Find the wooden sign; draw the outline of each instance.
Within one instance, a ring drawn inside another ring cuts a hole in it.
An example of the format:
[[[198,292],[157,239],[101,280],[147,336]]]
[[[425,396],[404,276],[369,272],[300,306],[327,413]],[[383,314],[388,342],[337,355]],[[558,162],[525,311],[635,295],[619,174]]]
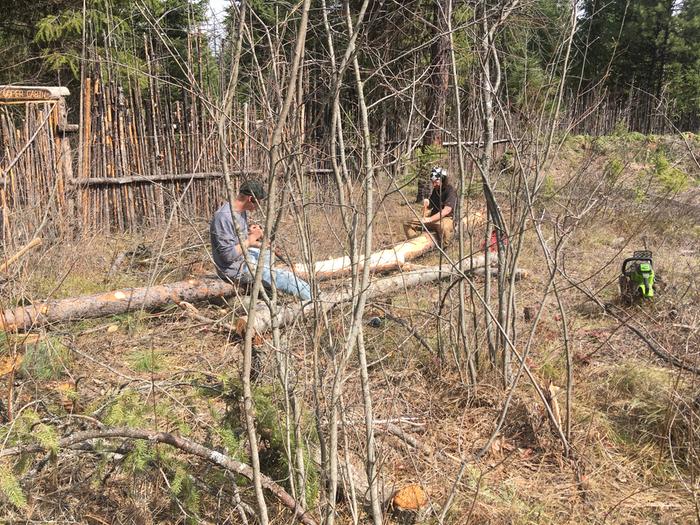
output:
[[[65,96],[69,95],[69,90],[64,87],[51,87],[29,86],[0,86],[0,102],[35,101],[57,100]]]

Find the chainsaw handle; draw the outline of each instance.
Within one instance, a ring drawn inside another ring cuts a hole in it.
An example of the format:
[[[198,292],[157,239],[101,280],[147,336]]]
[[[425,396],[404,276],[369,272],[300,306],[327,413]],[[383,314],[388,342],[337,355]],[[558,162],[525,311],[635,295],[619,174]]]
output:
[[[624,260],[622,264],[622,269],[621,273],[624,275],[627,271],[627,265],[628,263],[637,261],[644,262],[648,262],[653,265],[653,262],[652,258],[648,257],[633,257],[635,256],[624,259]]]

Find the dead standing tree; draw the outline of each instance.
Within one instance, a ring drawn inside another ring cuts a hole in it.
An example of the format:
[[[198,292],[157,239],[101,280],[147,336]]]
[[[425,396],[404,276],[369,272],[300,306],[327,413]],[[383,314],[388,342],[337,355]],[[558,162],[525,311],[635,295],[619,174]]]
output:
[[[505,332],[508,328],[507,312],[509,308],[506,285],[509,269],[507,265],[505,240],[508,236],[508,230],[494,192],[491,172],[493,163],[494,125],[496,115],[494,107],[502,79],[501,64],[496,38],[514,9],[518,6],[520,0],[511,0],[493,8],[485,1],[481,6],[481,29],[479,51],[480,65],[479,80],[482,108],[483,130],[483,149],[478,166],[481,176],[488,215],[485,243],[486,264],[489,264],[492,224],[495,229],[498,261],[498,282],[497,289],[498,307],[497,321],[500,332],[494,334],[493,321],[487,312],[485,319],[486,332],[491,362],[495,367],[500,355],[504,385],[509,385],[510,369],[510,354],[505,341]],[[491,278],[487,273],[484,288],[484,297],[488,305],[491,295]]]
[[[488,307],[490,289],[488,277],[485,289],[486,322],[494,323],[488,340],[491,357],[494,362],[499,358],[507,394],[493,434],[477,456],[483,456],[501,430],[520,379],[524,373],[528,376],[542,402],[553,429],[560,440],[566,453],[571,452],[569,440],[570,412],[571,366],[565,310],[556,284],[558,268],[562,247],[582,216],[591,211],[593,200],[579,204],[571,200],[563,207],[567,210],[577,209],[580,216],[555,224],[553,246],[546,238],[536,208],[542,189],[545,171],[551,164],[556,148],[551,147],[563,97],[563,87],[569,70],[571,50],[576,24],[575,4],[561,6],[561,22],[556,29],[558,45],[557,51],[547,69],[550,73],[548,86],[539,97],[537,103],[527,107],[527,121],[538,123],[527,130],[528,136],[515,137],[515,133],[525,134],[512,119],[511,114],[505,110],[497,89],[501,78],[497,32],[518,4],[517,0],[507,3],[492,22],[484,21],[481,36],[483,58],[481,62],[482,96],[484,115],[484,147],[480,167],[489,214],[495,229],[498,254],[498,313],[495,318]],[[555,402],[525,362],[534,346],[536,330],[543,313],[544,305],[554,295],[561,314],[567,364],[567,431],[555,413]],[[549,270],[549,278],[543,288],[540,303],[528,333],[524,335],[517,351],[515,345],[514,276],[510,271],[516,264],[522,248],[527,221],[532,222],[543,253],[544,262]],[[506,224],[493,192],[491,143],[493,124],[496,114],[503,120],[511,142],[514,163],[503,171],[511,180],[510,224]],[[518,360],[513,374],[509,358],[512,353]],[[572,175],[569,184],[580,177],[579,173]],[[505,246],[503,241],[510,232],[509,244]]]
[[[280,105],[273,110],[275,126],[271,132],[267,148],[268,156],[268,194],[265,218],[263,243],[261,250],[269,249],[271,240],[274,236],[275,217],[274,210],[278,193],[278,179],[282,166],[282,151],[283,133],[287,126],[287,118],[296,95],[306,39],[310,0],[305,0],[302,5],[289,67],[286,75],[282,77],[282,84],[276,87],[279,91],[285,93]],[[262,287],[263,266],[261,262],[255,269],[249,308],[249,323],[244,336],[242,379],[245,421],[250,445],[255,489],[260,522],[264,525],[268,524],[267,508],[262,490],[260,465],[257,449],[258,436],[256,428],[251,380],[253,353],[253,338],[255,334],[254,325],[256,312],[255,307],[256,299]],[[236,48],[240,53],[244,17],[242,12]],[[271,311],[273,317],[277,312]]]

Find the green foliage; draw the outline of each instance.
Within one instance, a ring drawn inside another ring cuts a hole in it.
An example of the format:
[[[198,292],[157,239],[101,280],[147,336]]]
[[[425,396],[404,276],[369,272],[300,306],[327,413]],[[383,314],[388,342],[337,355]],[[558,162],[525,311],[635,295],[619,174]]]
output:
[[[58,452],[59,446],[59,438],[55,428],[45,424],[41,423],[33,427],[32,432],[32,436],[47,450],[55,454]]]
[[[628,134],[629,130],[627,123],[623,120],[618,120],[615,125],[612,132],[612,136],[617,137],[624,137]]]
[[[478,58],[474,52],[475,43],[469,31],[455,31],[453,34],[453,41],[456,66],[458,78],[468,79],[471,68],[477,63]],[[453,27],[458,27],[469,24],[474,15],[473,8],[466,5],[459,4],[455,6],[453,16]]]
[[[600,135],[602,136],[595,137],[592,142],[592,146],[595,153],[602,155],[605,155],[609,153],[614,150],[616,142],[612,136]]]
[[[20,412],[10,425],[0,426],[0,441],[7,446],[26,445],[37,443],[53,454],[58,453],[59,443],[59,438],[55,428],[42,422],[38,413],[30,408],[26,408]],[[20,457],[19,461],[14,466],[14,473],[10,465],[0,461],[0,493],[13,505],[18,508],[24,508],[26,504],[26,499],[15,476],[15,472],[21,473],[29,465],[28,456],[24,458]]]
[[[524,113],[535,113],[544,110],[552,110],[557,79],[556,73],[553,77],[551,61],[556,57],[555,49],[563,37],[562,33],[567,25],[566,21],[570,16],[570,5],[554,0],[536,0],[528,10],[514,15],[516,21],[508,26],[502,36],[502,45],[507,51],[503,56],[508,103]]]
[[[173,469],[173,476],[170,485],[170,490],[173,497],[178,499],[185,509],[196,517],[200,509],[200,496],[194,484],[192,477],[187,473],[186,466],[182,463],[178,462]]]
[[[224,449],[227,455],[235,459],[242,460],[245,456],[245,449],[242,447],[240,438],[228,425],[223,425],[216,428],[216,433],[222,441]]]
[[[638,176],[637,181],[633,189],[634,193],[634,202],[639,204],[645,201],[647,196],[647,188],[642,182],[642,178]]]
[[[17,479],[11,469],[4,464],[0,462],[0,491],[8,501],[18,509],[24,509],[27,505],[27,501],[25,496]]]
[[[140,473],[145,472],[148,466],[155,460],[157,456],[152,446],[148,442],[141,440],[136,440],[132,449],[128,454],[124,462],[125,467],[135,473]]]
[[[631,142],[646,142],[652,137],[636,131],[630,131],[627,122],[624,120],[618,120],[610,136],[616,144],[622,143],[627,146]]]
[[[654,160],[654,168],[652,172],[652,176],[656,182],[660,185],[663,191],[671,193],[676,193],[682,191],[688,187],[691,178],[684,172],[671,164],[662,148],[657,150]]]
[[[121,274],[109,284],[105,284],[103,280],[103,272],[96,267],[88,269],[84,267],[79,270],[72,271],[63,277],[61,281],[57,283],[55,272],[49,268],[45,273],[36,275],[31,283],[31,291],[37,296],[49,296],[58,299],[110,291],[114,289],[140,285],[138,277],[125,273]],[[93,323],[101,321],[86,320],[82,323]],[[134,315],[138,318],[142,313],[136,312],[128,315]]]
[[[573,70],[578,73],[571,78],[572,88],[582,82],[585,88],[603,80],[607,89],[615,95],[627,95],[632,87],[640,88],[659,100],[671,101],[670,107],[676,110],[675,117],[678,122],[683,122],[685,117],[698,117],[700,110],[700,75],[698,65],[700,58],[700,1],[669,2],[665,0],[643,0],[632,2],[616,2],[602,3],[596,0],[585,0],[582,4],[576,46],[586,51],[576,55]]]
[[[162,421],[167,421],[171,427],[175,427],[180,435],[185,436],[191,434],[191,429],[187,422],[180,416],[172,406],[165,401],[161,401],[155,404],[144,402],[139,393],[133,390],[127,389],[111,401],[103,418],[103,422],[110,426],[122,426],[140,428],[147,427],[155,417]]]
[[[306,499],[308,507],[313,505],[319,494],[319,474],[315,464],[311,459],[309,452],[304,443],[298,443],[291,428],[290,428],[284,411],[277,406],[276,398],[282,394],[278,389],[272,386],[258,386],[253,389],[253,398],[257,427],[260,434],[267,442],[268,446],[260,456],[261,462],[266,473],[275,479],[288,479],[290,468],[289,459],[295,457],[297,449],[301,447],[304,460],[304,468],[306,475]],[[240,406],[237,402],[231,404],[222,426],[234,432],[236,421],[243,421],[243,416],[240,412]],[[242,386],[239,381],[235,380],[229,383],[229,391],[228,398],[236,400],[240,400],[242,396]],[[302,434],[314,439],[315,434],[309,423],[302,423]],[[290,454],[287,453],[287,443],[289,439]],[[230,445],[235,446],[236,441]]]
[[[40,380],[53,380],[61,378],[70,361],[70,351],[60,340],[54,337],[47,337],[36,342],[25,346],[26,350],[24,355],[24,359],[20,368],[20,372],[25,375]]]
[[[440,146],[429,145],[416,149],[416,154],[417,168],[421,168],[424,170],[421,173],[429,172],[431,167],[435,164],[446,159],[447,154],[447,150]]]
[[[613,156],[607,163],[605,167],[605,176],[610,182],[614,183],[618,181],[623,172],[624,168],[624,164],[622,160],[615,156]]]
[[[195,524],[199,523],[197,516],[200,506],[200,497],[199,492],[194,485],[191,477],[188,476],[186,480],[186,488],[183,492],[183,497],[179,498],[184,501],[184,506],[190,513],[195,515],[187,519],[188,524]]]
[[[103,420],[104,423],[110,426],[116,426],[139,427],[144,425],[147,414],[153,409],[143,403],[138,393],[133,390],[127,389],[112,402]]]
[[[211,85],[217,85],[218,75],[217,62],[213,56],[209,34],[200,30],[194,31],[205,19],[207,0],[145,0],[138,2],[127,0],[90,0],[84,12],[82,2],[71,0],[57,0],[50,2],[37,2],[28,10],[22,2],[9,2],[2,14],[13,22],[5,26],[0,21],[0,43],[6,62],[13,65],[0,72],[0,83],[19,83],[54,84],[58,81],[74,90],[80,75],[80,61],[85,51],[90,64],[96,67],[109,68],[113,80],[135,82],[142,88],[148,87],[147,64],[143,46],[144,38],[148,38],[153,45],[154,54],[157,58],[152,64],[161,75],[164,70],[173,81],[171,89],[179,92],[179,82],[191,84],[191,79],[183,72],[189,70],[195,78]],[[183,67],[188,60],[193,40],[198,40],[196,46],[201,54],[201,60],[189,60],[189,64]],[[87,48],[83,50],[83,35],[87,36]],[[167,41],[167,50],[161,42],[161,38]]]
[[[542,195],[545,200],[550,200],[556,196],[556,185],[553,177],[551,174],[547,174],[544,179],[542,185]]]
[[[581,134],[583,135],[568,135],[566,141],[569,146],[574,149],[585,149],[589,148],[592,144],[593,138],[591,135]]]
[[[146,372],[155,373],[161,371],[167,367],[167,358],[162,352],[150,349],[151,350],[137,350],[129,356],[130,367],[137,372]]]
[[[433,166],[440,163],[446,159],[447,155],[447,150],[440,146],[427,145],[415,150],[415,159],[409,172],[409,180],[415,180],[422,181],[426,180]]]
[[[54,42],[61,39],[68,33],[81,34],[83,30],[83,24],[82,13],[74,10],[68,10],[56,15],[50,15],[40,20],[37,25],[35,37],[34,38],[35,42],[42,43]]]
[[[188,477],[188,476],[184,468],[180,465],[178,465],[175,470],[173,477],[170,483],[170,489],[173,495],[177,497],[182,491],[183,486]]]
[[[115,316],[112,319],[116,322],[125,327],[127,332],[131,335],[139,334],[147,330],[147,324],[146,322],[149,316],[148,312],[138,311],[136,312],[128,313]]]
[[[24,439],[30,438],[33,426],[39,423],[40,418],[36,411],[29,408],[22,411],[13,421],[13,426],[0,426],[0,439],[2,442],[6,442],[14,444]]]
[[[87,26],[89,31],[96,35],[96,40],[103,46],[109,43],[103,40],[107,36],[110,44],[127,38],[132,29],[128,19],[129,13],[124,11],[120,17],[120,7],[124,6],[118,1],[113,3],[106,0],[96,0],[88,4],[85,14],[85,28],[83,24],[83,10],[79,7],[69,8],[57,13],[51,13],[39,20],[36,25],[36,31],[34,35],[34,43],[41,47],[44,62],[52,69],[56,71],[69,70],[74,79],[78,79],[80,75],[80,65],[79,61],[82,54],[82,38]],[[98,55],[105,55],[100,49],[96,49]],[[133,52],[129,57],[129,62],[133,62]],[[124,45],[119,47],[124,50],[128,47]]]

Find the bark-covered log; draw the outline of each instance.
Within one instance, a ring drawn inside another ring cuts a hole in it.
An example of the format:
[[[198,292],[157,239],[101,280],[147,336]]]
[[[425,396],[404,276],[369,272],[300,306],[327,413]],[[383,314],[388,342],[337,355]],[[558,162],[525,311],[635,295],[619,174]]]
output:
[[[25,307],[17,307],[0,312],[0,329],[9,332],[27,330],[34,327],[59,322],[74,321],[124,313],[139,310],[151,310],[182,301],[193,302],[233,295],[236,290],[232,285],[217,278],[205,278],[201,279],[192,279],[169,284],[138,288],[130,288],[114,291],[45,302],[41,302]]]
[[[125,313],[138,310],[151,310],[182,301],[193,302],[233,295],[235,290],[233,286],[217,278],[203,278],[150,287],[132,288],[59,300],[39,302],[29,306],[13,308],[0,312],[0,330],[11,332],[26,330],[39,326],[59,322],[65,322]],[[400,243],[389,249],[379,251],[372,255],[370,262],[376,271],[384,271],[397,268],[404,264],[406,260],[412,259],[434,248],[434,243],[431,237],[426,234],[412,240]],[[323,278],[344,276],[350,273],[349,257],[317,262],[314,267],[318,277]],[[301,276],[307,276],[305,265],[295,265],[294,270]]]
[[[369,286],[367,293],[367,299],[385,295],[389,296],[401,290],[440,279],[448,278],[452,274],[452,267],[448,265],[421,268],[401,273],[397,275],[374,280]],[[297,304],[282,306],[277,315],[277,325],[284,326],[291,324],[304,313],[311,314],[314,310],[314,303],[308,303],[304,305]],[[345,289],[334,293],[322,295],[319,299],[320,308],[324,311],[328,311],[336,305],[352,300],[352,290]],[[260,302],[256,307],[255,324],[254,328],[257,333],[262,334],[271,328],[271,317],[269,308]],[[236,329],[239,334],[244,334],[247,327],[247,316],[242,316],[237,320]],[[484,267],[484,256],[474,256],[472,260],[473,268]]]

